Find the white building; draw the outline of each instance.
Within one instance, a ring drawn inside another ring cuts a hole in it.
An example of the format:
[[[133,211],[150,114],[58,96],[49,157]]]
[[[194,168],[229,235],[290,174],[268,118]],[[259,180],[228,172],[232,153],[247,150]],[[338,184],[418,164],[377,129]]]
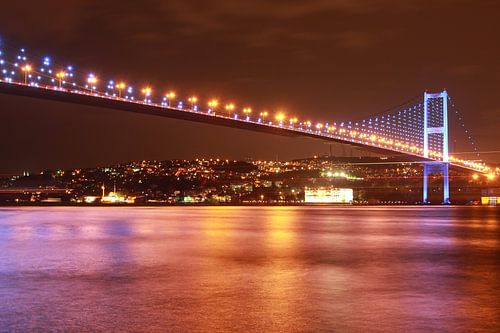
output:
[[[353,189],[345,188],[305,188],[305,202],[308,203],[352,203],[353,199]]]

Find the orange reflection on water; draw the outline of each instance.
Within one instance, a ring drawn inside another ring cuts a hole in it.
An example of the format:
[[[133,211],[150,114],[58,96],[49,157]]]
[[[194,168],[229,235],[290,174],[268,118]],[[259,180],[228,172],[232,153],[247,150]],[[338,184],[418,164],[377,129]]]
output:
[[[1,288],[0,325],[14,331],[49,330],[63,323],[68,331],[113,331],[117,330],[202,332],[213,331],[271,332],[308,331],[484,331],[498,327],[498,244],[499,210],[460,208],[430,208],[260,207],[68,208],[51,208],[0,210],[0,284]]]
[[[296,243],[296,230],[298,221],[296,213],[293,209],[281,207],[277,207],[273,208],[269,208],[268,213],[269,214],[266,218],[265,223],[266,231],[266,237],[265,244],[268,248],[276,253],[290,253],[290,251],[294,250]]]
[[[306,331],[311,329],[304,304],[308,303],[309,293],[304,272],[304,263],[297,259],[299,252],[300,225],[304,217],[295,208],[285,207],[274,207],[266,209],[264,218],[265,224],[265,237],[262,244],[264,246],[267,260],[261,271],[261,275],[258,279],[258,299],[262,312],[263,326],[270,330],[296,331]]]

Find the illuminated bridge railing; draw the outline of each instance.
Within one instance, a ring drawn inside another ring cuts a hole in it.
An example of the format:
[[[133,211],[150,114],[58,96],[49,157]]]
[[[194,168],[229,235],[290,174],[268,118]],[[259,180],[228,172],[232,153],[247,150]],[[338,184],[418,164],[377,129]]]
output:
[[[298,134],[311,134],[320,138],[331,139],[350,144],[376,148],[395,153],[413,156],[427,160],[445,162],[480,172],[488,172],[490,168],[481,162],[465,160],[450,156],[443,156],[443,141],[439,133],[430,133],[427,142],[424,138],[426,129],[424,122],[431,127],[443,122],[443,101],[438,99],[428,101],[418,98],[390,111],[357,121],[339,122],[316,122],[300,120],[296,117],[291,117],[279,112],[272,115],[266,111],[256,113],[249,107],[238,108],[232,103],[223,104],[216,99],[206,101],[207,108],[201,107],[201,101],[195,96],[191,96],[182,101],[173,90],[161,95],[154,95],[152,87],[144,87],[136,91],[134,87],[123,82],[114,80],[102,81],[96,74],[78,72],[71,66],[54,65],[49,57],[43,57],[37,65],[29,59],[24,49],[20,49],[16,55],[9,60],[0,48],[0,82],[21,87],[28,87],[77,95],[91,96],[97,98],[154,107],[169,110],[200,114],[241,123],[249,123],[259,126],[285,130]]]

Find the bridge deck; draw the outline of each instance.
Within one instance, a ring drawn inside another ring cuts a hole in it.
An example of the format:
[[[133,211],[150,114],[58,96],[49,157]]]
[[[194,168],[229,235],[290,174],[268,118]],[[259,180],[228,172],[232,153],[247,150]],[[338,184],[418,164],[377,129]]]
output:
[[[381,146],[369,145],[361,140],[353,140],[323,133],[310,129],[304,129],[282,125],[228,117],[219,114],[215,115],[202,111],[196,111],[188,109],[181,109],[137,101],[133,101],[76,90],[61,90],[50,87],[37,87],[14,83],[0,82],[0,93],[71,103],[115,110],[119,110],[137,113],[211,124],[216,125],[284,136],[301,137],[311,138],[329,142],[334,142],[358,147],[368,151],[384,155],[400,155],[413,158],[418,162],[430,162],[434,161],[409,152],[402,152]],[[453,167],[469,170],[474,170],[464,166],[450,163]]]

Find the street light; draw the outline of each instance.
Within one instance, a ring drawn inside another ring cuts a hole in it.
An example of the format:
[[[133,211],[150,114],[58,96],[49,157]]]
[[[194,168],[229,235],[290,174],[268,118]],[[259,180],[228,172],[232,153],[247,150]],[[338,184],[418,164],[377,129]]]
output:
[[[188,102],[191,104],[191,109],[194,109],[195,105],[196,104],[198,100],[197,98],[198,97],[192,96],[188,98]]]
[[[228,112],[228,116],[230,117],[235,108],[235,105],[232,103],[228,104],[225,107],[226,111]]]
[[[24,72],[24,84],[27,84],[28,78],[29,73],[32,71],[32,66],[28,64],[26,64],[26,65],[22,67],[22,71]]]
[[[245,107],[247,108],[243,108],[242,112],[243,110],[243,112],[247,117],[248,120],[250,114],[252,113],[252,109],[249,107]]]
[[[146,87],[141,90],[141,91],[145,96],[144,102],[148,102],[148,97],[150,97],[152,92],[152,88],[150,87]]]
[[[280,112],[280,113],[277,114],[275,118],[280,122],[278,123],[282,123],[283,119],[284,121],[285,116],[284,114]]]
[[[97,77],[96,77],[92,74],[90,74],[87,79],[87,81],[90,86],[91,95],[92,93],[93,95],[94,86],[97,82]]]
[[[330,126],[328,127],[327,128],[327,132],[330,132],[328,133],[335,131],[336,129],[336,127],[334,126]],[[360,135],[361,138],[363,138],[367,135]]]
[[[173,91],[169,91],[171,92],[168,92],[165,96],[167,100],[167,105],[170,106],[170,102],[174,100],[176,96],[176,93]]]
[[[59,84],[59,88],[62,88],[62,84],[63,80],[67,75],[68,74],[64,71],[58,71],[60,72],[56,73],[56,76],[58,80]]]
[[[118,89],[118,97],[121,98],[122,96],[122,90],[126,88],[126,84],[123,82],[119,82],[121,83],[116,84],[116,88]]]
[[[264,112],[260,112],[260,114],[259,114],[262,120],[263,122],[268,115],[268,112],[266,111],[262,111]]]
[[[209,108],[214,111],[214,115],[215,114],[215,110],[217,107],[219,103],[217,99],[213,99],[208,102],[208,104]]]

